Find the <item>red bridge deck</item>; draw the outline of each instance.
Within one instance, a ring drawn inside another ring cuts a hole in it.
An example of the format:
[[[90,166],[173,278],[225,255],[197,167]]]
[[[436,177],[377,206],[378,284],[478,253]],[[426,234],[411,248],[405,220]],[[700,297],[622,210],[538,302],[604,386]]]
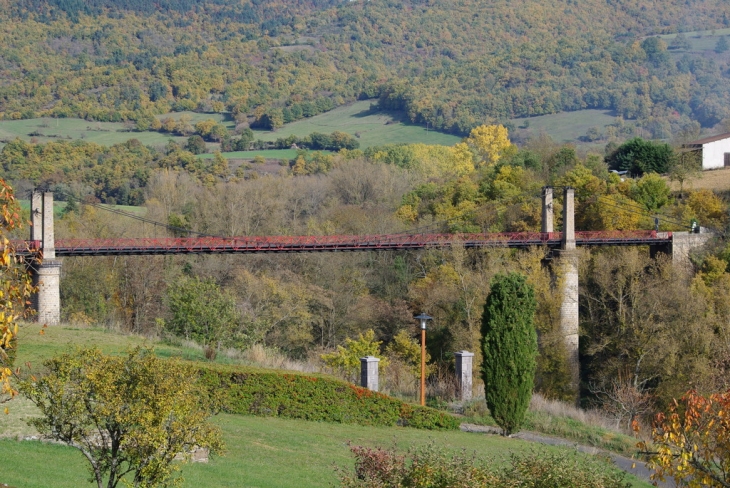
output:
[[[458,243],[468,248],[495,247],[512,247],[521,248],[535,246],[560,247],[562,233],[535,233],[436,234],[427,234],[304,236],[228,237],[99,239],[62,239],[55,242],[56,256],[127,255],[189,254],[214,253],[266,253],[401,250],[443,247]],[[672,233],[658,233],[654,231],[593,231],[589,232],[576,232],[576,245],[581,246],[610,245],[661,245],[671,243]],[[37,243],[26,243],[32,248],[37,248]]]

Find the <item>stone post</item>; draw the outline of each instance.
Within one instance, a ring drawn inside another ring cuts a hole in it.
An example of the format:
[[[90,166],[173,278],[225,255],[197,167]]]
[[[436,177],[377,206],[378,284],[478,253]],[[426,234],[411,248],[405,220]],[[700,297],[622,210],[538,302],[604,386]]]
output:
[[[564,193],[563,228],[563,237],[561,247],[561,265],[563,289],[562,294],[562,301],[560,311],[560,329],[563,336],[566,349],[568,364],[571,375],[571,390],[575,392],[577,400],[580,377],[579,350],[579,290],[578,257],[576,251],[575,231],[574,226],[575,219],[574,210],[574,188],[566,187]]]
[[[472,389],[473,385],[472,374],[472,370],[474,353],[469,352],[464,350],[464,351],[455,352],[455,369],[457,384],[457,395],[460,400],[470,400],[472,397]]]
[[[61,262],[55,259],[55,245],[53,205],[53,194],[49,192],[41,193],[34,190],[31,200],[31,240],[41,241],[42,262],[32,262],[33,278],[33,284],[39,288],[32,300],[32,305],[37,312],[36,321],[50,325],[57,325],[60,321],[60,274]]]
[[[552,233],[554,229],[554,218],[553,195],[553,188],[547,186],[542,188],[542,221],[541,232],[546,233]]]
[[[361,362],[361,386],[372,391],[378,391],[379,385],[379,377],[378,364],[381,359],[371,356],[360,358]]]

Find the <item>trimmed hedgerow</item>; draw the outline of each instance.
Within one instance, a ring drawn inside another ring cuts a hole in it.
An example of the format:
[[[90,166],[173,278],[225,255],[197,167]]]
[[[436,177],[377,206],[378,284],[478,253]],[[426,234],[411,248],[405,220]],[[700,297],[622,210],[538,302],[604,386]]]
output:
[[[229,413],[269,416],[364,425],[383,426],[402,425],[416,428],[444,430],[459,428],[459,421],[450,414],[426,407],[411,405],[383,394],[327,377],[250,369],[246,368],[207,365],[200,368],[202,382],[211,391],[223,396],[222,400],[223,410]]]

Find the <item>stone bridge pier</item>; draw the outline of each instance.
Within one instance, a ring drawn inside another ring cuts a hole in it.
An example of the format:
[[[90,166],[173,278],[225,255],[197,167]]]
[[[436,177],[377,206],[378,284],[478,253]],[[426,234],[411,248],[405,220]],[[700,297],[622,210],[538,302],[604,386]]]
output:
[[[560,311],[560,331],[565,345],[567,362],[570,373],[570,389],[576,393],[576,399],[579,388],[580,380],[579,349],[579,290],[578,255],[576,250],[574,188],[565,187],[563,197],[563,229],[560,249],[553,252],[558,257],[557,264],[558,268],[554,269],[557,283],[562,287],[562,297]],[[542,194],[542,232],[551,234],[554,230],[553,187],[544,187]]]
[[[571,380],[571,390],[578,394],[580,382],[579,341],[579,286],[578,255],[576,251],[574,189],[567,186],[564,190],[563,221],[563,231],[560,249],[552,251],[557,258],[557,266],[554,270],[556,281],[562,288],[562,296],[560,314],[560,330],[563,337]],[[700,228],[698,233],[684,232],[671,232],[671,243],[650,246],[650,254],[653,258],[659,253],[663,253],[671,257],[674,263],[689,269],[691,265],[689,257],[691,251],[704,245],[716,235],[704,228]],[[553,187],[544,187],[542,193],[542,232],[547,233],[554,232]],[[669,238],[669,233],[658,233],[659,237]]]
[[[38,287],[38,292],[31,298],[31,304],[37,313],[35,317],[37,322],[52,325],[60,324],[60,274],[61,262],[56,260],[53,209],[53,193],[47,192],[33,191],[31,198],[31,217],[30,240],[40,242],[41,260],[36,260],[31,263],[31,268],[33,284]]]

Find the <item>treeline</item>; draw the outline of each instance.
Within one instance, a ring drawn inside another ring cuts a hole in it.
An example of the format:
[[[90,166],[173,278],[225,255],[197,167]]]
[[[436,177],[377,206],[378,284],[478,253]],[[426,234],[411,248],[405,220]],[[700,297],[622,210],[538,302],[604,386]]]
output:
[[[693,121],[709,127],[729,118],[730,82],[724,74],[728,54],[721,52],[708,56],[677,48],[669,50],[665,42],[650,35],[690,29],[721,29],[730,25],[723,1],[705,0],[691,7],[678,0],[663,3],[661,8],[638,6],[631,0],[551,4],[537,0],[491,3],[487,8],[474,0],[463,2],[456,9],[450,1],[300,2],[156,2],[154,15],[148,14],[152,4],[36,0],[31,9],[26,2],[9,2],[12,7],[0,13],[0,74],[5,81],[0,87],[0,118],[73,117],[104,121],[142,120],[171,111],[231,112],[241,127],[254,126],[272,129],[358,99],[377,99],[382,109],[403,111],[412,122],[464,135],[485,122],[588,108],[613,110],[624,118],[637,119],[656,137],[665,138]]]

